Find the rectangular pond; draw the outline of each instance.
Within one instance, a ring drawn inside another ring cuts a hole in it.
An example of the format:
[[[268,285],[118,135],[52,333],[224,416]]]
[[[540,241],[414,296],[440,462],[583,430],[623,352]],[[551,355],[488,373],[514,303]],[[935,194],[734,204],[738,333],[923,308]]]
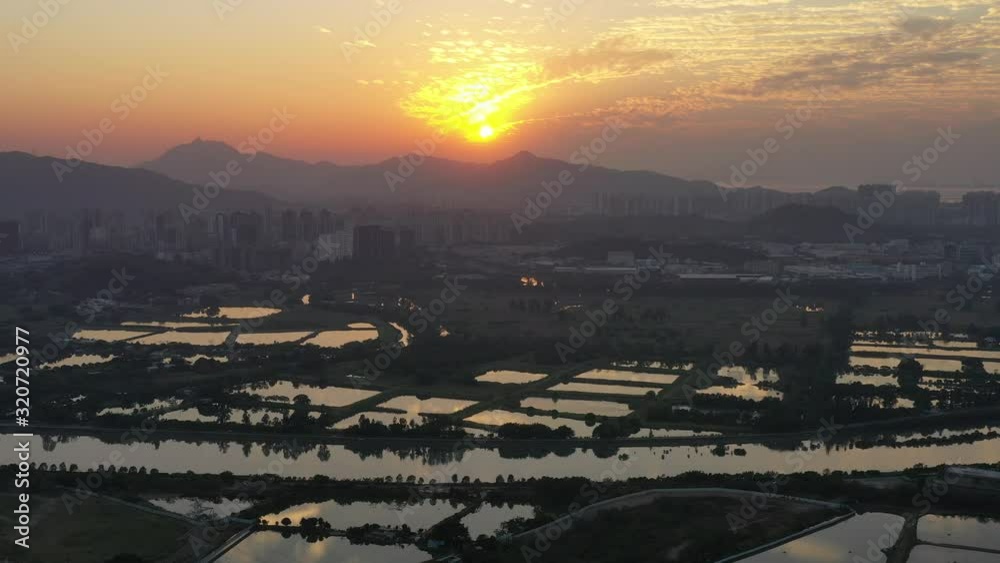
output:
[[[624,370],[600,369],[595,369],[576,375],[575,379],[605,380],[609,381],[622,382],[644,383],[667,386],[672,384],[681,376],[674,374],[667,374],[636,372]]]
[[[280,533],[271,531],[260,531],[252,534],[228,551],[213,563],[394,563],[419,563],[430,560],[432,556],[412,545],[400,546],[389,546],[352,544],[347,538],[331,537],[312,543],[295,534],[286,539]]]
[[[475,378],[476,381],[486,383],[513,384],[523,384],[538,381],[547,377],[547,374],[508,370],[490,370]]]
[[[622,385],[597,384],[578,382],[571,382],[567,383],[560,383],[548,388],[548,391],[557,392],[568,392],[583,393],[603,395],[618,395],[641,396],[651,392],[655,394],[662,389],[657,387],[626,386]]]
[[[303,342],[303,345],[310,345],[328,348],[338,348],[353,343],[370,341],[379,338],[378,330],[333,330],[320,332],[315,336]]]
[[[889,534],[885,547],[891,547],[902,530],[904,519],[899,516],[883,513],[865,513],[853,517],[848,520],[778,546],[759,554],[739,560],[743,563],[854,563],[860,559],[872,563],[883,563],[886,559],[883,553],[876,547],[870,547],[869,542],[873,542],[872,546],[876,546],[884,534]],[[885,527],[897,528],[897,534],[894,538]]]
[[[1000,551],[1000,521],[987,518],[980,518],[965,516],[951,516],[925,515],[918,520],[917,538],[921,541],[932,543]]]
[[[269,401],[286,402],[291,403],[299,394],[308,397],[310,405],[334,407],[344,407],[375,396],[380,392],[370,390],[332,386],[326,387],[320,387],[288,381],[279,381],[274,383],[260,384],[250,384],[239,389],[239,390]]]
[[[542,424],[551,428],[566,426],[573,430],[576,437],[588,437],[592,435],[593,427],[588,427],[584,421],[576,419],[546,416],[530,415],[524,413],[501,410],[491,410],[478,413],[465,419],[465,422],[497,427],[507,424],[520,424],[524,425],[537,424]]]
[[[410,414],[452,414],[474,405],[477,401],[443,398],[429,398],[423,399],[411,395],[395,397],[379,405],[379,408],[400,411]]]
[[[519,406],[523,409],[532,408],[547,412],[563,412],[577,414],[593,414],[601,416],[621,417],[629,414],[633,411],[628,404],[608,401],[599,401],[568,399],[559,399],[535,397],[530,397],[522,400]]]

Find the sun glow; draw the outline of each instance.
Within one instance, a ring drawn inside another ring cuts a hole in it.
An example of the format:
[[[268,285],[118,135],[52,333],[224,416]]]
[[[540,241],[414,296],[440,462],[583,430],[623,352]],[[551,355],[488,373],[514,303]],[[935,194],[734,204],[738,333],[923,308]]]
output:
[[[517,127],[520,111],[535,98],[535,91],[541,86],[536,82],[538,68],[526,65],[468,73],[436,80],[411,93],[401,103],[402,109],[410,116],[421,120],[445,134],[457,135],[472,143],[490,142]]]

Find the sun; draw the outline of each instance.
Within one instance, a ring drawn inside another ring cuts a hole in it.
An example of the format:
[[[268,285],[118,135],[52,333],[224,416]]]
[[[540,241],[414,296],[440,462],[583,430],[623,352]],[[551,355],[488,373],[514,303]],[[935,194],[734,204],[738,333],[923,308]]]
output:
[[[488,140],[495,136],[495,132],[493,127],[488,124],[483,124],[479,130],[479,134],[480,138],[484,140]]]

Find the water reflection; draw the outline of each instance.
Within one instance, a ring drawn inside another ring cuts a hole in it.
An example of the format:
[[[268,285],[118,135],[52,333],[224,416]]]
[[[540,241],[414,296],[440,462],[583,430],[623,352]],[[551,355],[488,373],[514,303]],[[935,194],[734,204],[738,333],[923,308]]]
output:
[[[419,563],[431,559],[428,554],[411,545],[403,546],[356,545],[345,538],[332,537],[316,542],[309,542],[298,536],[284,538],[277,532],[263,531],[252,534],[218,559],[216,563],[268,563],[285,562],[308,563]]]
[[[955,349],[920,347],[894,346],[870,345],[861,345],[855,344],[851,346],[851,352],[872,352],[892,354],[921,355],[967,358],[992,359],[1000,359],[1000,351],[994,350],[964,349]]]
[[[591,414],[616,417],[624,416],[633,412],[628,404],[606,401],[599,401],[568,399],[558,399],[533,397],[521,400],[520,407],[524,409],[532,408],[545,411],[553,411],[577,414]]]
[[[272,332],[250,333],[241,333],[236,340],[236,344],[255,345],[270,345],[295,342],[303,339],[311,335],[313,331],[306,331],[302,332]]]
[[[522,413],[502,410],[491,410],[478,413],[465,419],[466,422],[498,427],[504,424],[542,424],[551,428],[557,428],[561,426],[568,426],[577,437],[588,437],[592,435],[593,428],[587,426],[583,420],[545,416],[534,416]]]
[[[305,395],[309,400],[309,404],[333,407],[344,407],[378,395],[379,391],[374,391],[352,388],[334,387],[319,387],[287,381],[281,381],[262,385],[258,384],[249,384],[239,390],[264,399],[275,400],[283,402],[290,402],[300,395]]]
[[[139,331],[108,329],[82,329],[77,331],[73,335],[73,339],[103,342],[119,342],[152,334],[148,331]]]
[[[528,519],[534,516],[534,506],[521,504],[515,505],[503,505],[497,506],[485,503],[475,511],[465,516],[461,521],[469,530],[470,536],[474,539],[482,535],[493,536],[504,522],[517,518],[523,518]]]
[[[204,328],[216,328],[228,326],[236,326],[232,323],[191,322],[177,321],[127,321],[119,324],[124,327],[149,327],[177,329]]]
[[[94,354],[75,354],[53,362],[40,365],[39,369],[55,369],[65,367],[77,367],[107,363],[114,359],[115,355],[109,355],[105,356]]]
[[[864,374],[859,374],[849,372],[837,375],[836,383],[848,385],[854,383],[858,383],[866,385],[899,387],[898,378],[893,375],[874,374],[870,375]]]
[[[655,393],[661,389],[658,388],[601,384],[597,384],[577,382],[571,382],[569,383],[560,383],[548,388],[548,391],[557,392],[567,392],[586,393],[606,395],[620,395],[641,396],[650,393]]]
[[[628,382],[647,383],[661,385],[671,385],[681,376],[673,374],[659,374],[627,371],[621,370],[596,369],[577,375],[575,379],[593,379],[624,382]]]
[[[979,518],[963,516],[948,516],[926,515],[919,518],[917,534],[919,540],[924,542],[993,550],[1000,551],[1000,521],[987,518]]]
[[[418,414],[451,414],[465,409],[476,404],[476,401],[442,398],[433,398],[421,399],[418,397],[410,395],[411,396],[401,396],[393,398],[377,406],[383,409],[402,411],[411,415]]]
[[[893,446],[877,445],[863,449],[847,444],[830,445],[828,450],[804,441],[781,445],[742,444],[745,455],[713,455],[711,446],[636,447],[594,449],[569,446],[556,450],[514,445],[497,448],[458,449],[448,446],[385,447],[328,445],[324,454],[314,445],[285,442],[244,442],[224,441],[188,442],[167,439],[154,443],[130,443],[126,448],[112,438],[107,443],[96,437],[34,436],[33,461],[91,467],[96,464],[133,466],[173,473],[220,473],[227,470],[239,475],[274,472],[277,463],[285,476],[310,477],[320,474],[333,478],[358,479],[395,474],[431,477],[440,472],[439,465],[458,475],[492,481],[499,474],[513,474],[515,478],[579,476],[598,479],[609,470],[610,457],[629,456],[629,470],[617,478],[671,476],[691,471],[711,473],[790,472],[787,457],[791,447],[806,448],[810,457],[803,470],[819,472],[865,470],[898,471],[922,464],[932,467],[960,460],[967,464],[992,463],[1000,458],[1000,438],[925,447],[901,445]],[[0,448],[14,448],[13,436],[0,436]]]
[[[506,384],[523,384],[541,380],[548,376],[545,374],[506,370],[492,370],[476,377],[475,380],[479,382]]]
[[[331,330],[320,332],[313,337],[303,342],[303,345],[311,345],[329,348],[338,348],[349,344],[377,339],[379,335],[377,330]]]
[[[164,510],[196,519],[213,519],[224,518],[240,512],[252,506],[252,502],[236,499],[225,499],[211,500],[192,497],[164,497],[145,499],[151,504]]]
[[[881,513],[866,513],[804,537],[789,542],[757,555],[741,560],[748,563],[852,563],[858,560],[862,554],[869,557],[867,561],[878,563],[886,561],[885,555],[876,547],[869,552],[869,541],[878,542],[880,537],[887,532],[887,527],[902,530],[904,519],[896,515]]]
[[[304,518],[320,517],[329,522],[334,530],[341,530],[366,524],[376,524],[384,526],[400,526],[405,524],[415,531],[428,528],[463,509],[462,505],[452,501],[432,499],[425,499],[417,503],[387,502],[342,502],[335,500],[297,505],[275,513],[271,513],[261,517],[271,523],[277,523],[287,517],[295,526]]]
[[[273,315],[278,313],[282,310],[276,308],[260,307],[220,307],[215,311],[211,312],[207,309],[185,314],[182,317],[189,318],[216,318],[234,320],[256,319]]]
[[[417,420],[418,424],[422,422],[423,417],[410,417],[408,418],[397,413],[392,413],[372,411],[366,411],[341,420],[334,424],[332,428],[339,429],[345,429],[352,426],[357,425],[362,417],[388,425],[398,421],[403,421],[408,424],[413,420]]]
[[[973,551],[956,549],[925,545],[919,545],[914,547],[909,556],[907,563],[1000,563],[1000,555]]]
[[[157,345],[176,344],[200,346],[219,346],[225,343],[231,332],[203,332],[181,331],[171,330],[138,339],[134,343],[142,345]]]
[[[399,331],[401,336],[399,345],[404,348],[409,346],[412,336],[408,330],[398,323],[394,322],[390,322],[389,324],[398,331]],[[442,336],[446,336],[446,334],[442,334]]]

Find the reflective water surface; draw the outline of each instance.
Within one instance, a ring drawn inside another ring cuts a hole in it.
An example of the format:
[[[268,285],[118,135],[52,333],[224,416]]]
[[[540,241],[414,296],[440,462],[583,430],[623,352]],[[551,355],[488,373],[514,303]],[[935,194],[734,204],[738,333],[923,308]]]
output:
[[[546,378],[546,374],[507,370],[492,370],[476,377],[476,381],[487,383],[514,384],[522,384],[536,381]]]
[[[320,332],[315,336],[303,342],[303,345],[311,345],[330,348],[338,348],[352,343],[369,341],[378,338],[378,330],[331,330]]]
[[[575,382],[568,383],[560,383],[548,388],[548,391],[557,392],[566,392],[587,393],[605,395],[620,395],[643,396],[650,392],[654,393],[658,392],[661,388],[648,387],[602,384]]]
[[[419,563],[430,559],[430,555],[411,545],[403,546],[355,545],[345,538],[333,537],[311,543],[296,535],[284,539],[279,533],[270,531],[260,531],[252,534],[218,559],[217,563],[388,563]]]
[[[227,499],[211,500],[189,497],[167,497],[146,499],[150,504],[167,511],[193,518],[205,517],[215,519],[227,517],[242,511],[252,506],[252,502],[235,499]]]
[[[93,354],[75,354],[53,362],[40,365],[39,369],[55,369],[63,367],[77,367],[107,363],[113,360],[115,356],[111,355],[104,356]]]
[[[545,411],[554,411],[578,414],[591,414],[617,417],[629,414],[633,411],[627,404],[615,402],[568,399],[558,399],[533,397],[521,400],[520,407],[525,409],[533,408]]]
[[[965,550],[948,548],[926,545],[919,545],[914,547],[909,556],[907,563],[1000,563],[1000,554],[994,554]]]
[[[183,317],[188,318],[216,318],[234,320],[255,319],[270,316],[281,312],[281,310],[276,308],[260,307],[219,307],[217,312],[213,314],[209,314],[207,310],[196,311],[191,313],[184,314]]]
[[[404,420],[408,422],[415,420],[419,423],[423,421],[423,417],[402,415],[398,413],[393,413],[373,411],[366,411],[338,421],[332,427],[336,429],[343,429],[358,424],[362,416],[370,420],[381,422],[387,425],[399,420]]]
[[[883,535],[889,534],[885,526],[894,527],[897,531],[902,530],[904,519],[896,515],[881,513],[865,513],[825,529],[776,547],[760,554],[741,560],[741,562],[753,563],[854,563],[860,560],[872,563],[881,563],[887,560],[885,556],[876,546]],[[895,537],[890,534],[883,543],[888,547],[895,543]]]
[[[690,471],[717,473],[864,470],[896,471],[922,464],[932,467],[961,460],[965,463],[992,463],[1000,458],[1000,438],[929,447],[914,446],[823,449],[800,450],[774,449],[758,444],[740,444],[746,455],[716,455],[710,446],[628,447],[623,448],[567,447],[556,450],[512,446],[470,449],[454,446],[385,449],[377,445],[327,445],[328,461],[314,444],[289,451],[294,441],[253,443],[226,441],[185,442],[171,439],[155,443],[133,443],[123,446],[116,435],[108,435],[109,444],[89,436],[61,438],[35,436],[32,440],[33,462],[76,464],[84,469],[109,464],[151,468],[164,472],[220,473],[227,470],[239,475],[280,472],[286,476],[312,477],[319,474],[337,478],[359,479],[395,474],[441,478],[441,472],[492,481],[500,474],[523,478],[549,476],[599,478],[614,466],[622,467],[621,455],[629,463],[614,478],[670,476]],[[13,436],[0,435],[0,448],[14,448]]]
[[[262,387],[252,386],[245,386],[240,390],[264,399],[292,402],[297,395],[305,395],[309,400],[309,404],[334,407],[343,407],[374,396],[380,393],[377,391],[333,386],[327,387],[320,387],[287,381],[279,381]]]
[[[119,330],[113,329],[82,329],[77,331],[73,335],[73,339],[98,341],[103,342],[118,342],[152,334],[148,331]]]
[[[183,344],[199,346],[219,346],[225,343],[231,332],[176,331],[178,330],[171,330],[152,335],[133,341],[137,344],[148,345]]]
[[[502,523],[515,518],[531,518],[534,514],[534,506],[521,504],[513,505],[504,504],[500,506],[484,503],[475,511],[465,516],[461,521],[468,529],[473,540],[481,535],[494,536]]]
[[[671,385],[681,376],[673,374],[646,373],[621,370],[595,369],[580,374],[575,377],[577,379],[595,379],[613,381],[647,383],[661,385]]]
[[[379,408],[402,411],[409,414],[451,414],[462,410],[476,404],[476,401],[442,398],[432,398],[422,399],[412,395],[408,396],[401,396],[393,398],[379,405]]]
[[[919,540],[932,543],[987,549],[1000,551],[1000,521],[987,518],[979,518],[963,516],[948,516],[926,515],[919,518],[917,534]]]
[[[524,413],[500,410],[491,410],[478,413],[465,419],[464,421],[489,426],[499,426],[510,423],[515,424],[543,424],[552,428],[563,426],[569,427],[577,437],[591,437],[594,427],[588,427],[584,421],[575,419],[546,416],[533,416]]]
[[[251,332],[239,334],[236,340],[237,344],[254,345],[269,345],[294,342],[305,338],[312,334],[312,330],[302,332]]]
[[[341,530],[370,523],[385,526],[400,526],[405,524],[414,530],[426,529],[461,510],[463,505],[445,500],[425,499],[417,503],[391,502],[372,502],[362,501],[352,502],[332,500],[326,502],[301,504],[281,511],[263,516],[272,525],[288,517],[293,525],[298,525],[302,518],[320,517],[330,523],[333,529]]]

